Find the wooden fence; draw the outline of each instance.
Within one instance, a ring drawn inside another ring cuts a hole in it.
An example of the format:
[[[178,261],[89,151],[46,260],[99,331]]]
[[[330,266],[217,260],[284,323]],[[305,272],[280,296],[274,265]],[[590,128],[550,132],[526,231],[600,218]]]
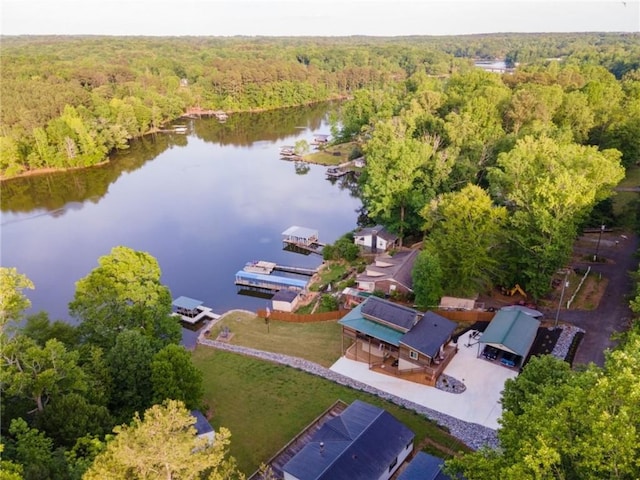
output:
[[[469,322],[473,323],[478,322],[490,322],[495,315],[495,312],[491,312],[471,310],[434,310],[435,313],[452,321],[459,322]]]
[[[341,318],[349,312],[349,310],[341,310],[328,312],[309,314],[299,314],[287,312],[271,310],[268,316],[270,320],[275,320],[296,323],[307,323],[337,320]],[[267,318],[267,309],[259,309],[256,313],[259,318]]]

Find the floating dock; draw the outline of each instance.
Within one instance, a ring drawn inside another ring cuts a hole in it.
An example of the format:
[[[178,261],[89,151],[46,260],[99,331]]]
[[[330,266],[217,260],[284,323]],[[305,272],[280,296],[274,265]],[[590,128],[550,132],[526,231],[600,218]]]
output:
[[[274,291],[278,291],[283,289],[287,289],[295,291],[301,291],[305,289],[308,282],[304,280],[280,276],[252,272],[248,272],[244,270],[241,270],[236,273],[235,280],[236,285],[245,287],[268,290]]]
[[[274,271],[278,271],[308,276],[312,276],[317,272],[317,268],[315,269],[293,266],[279,265],[274,262],[270,262],[261,260],[260,261],[248,262],[243,269],[246,272],[257,273],[269,275]]]

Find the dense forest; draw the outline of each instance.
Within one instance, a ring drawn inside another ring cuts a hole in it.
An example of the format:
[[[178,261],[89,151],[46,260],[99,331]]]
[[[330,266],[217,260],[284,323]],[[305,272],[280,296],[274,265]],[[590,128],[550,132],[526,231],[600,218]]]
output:
[[[2,68],[0,126],[0,179],[35,170],[89,166],[104,161],[112,150],[126,148],[130,139],[155,131],[193,107],[231,112],[280,108],[353,95],[359,89],[387,86],[416,74],[443,77],[473,69],[473,59],[503,59],[513,64],[535,63],[548,58],[566,58],[601,65],[619,79],[638,68],[639,48],[637,35],[590,34],[523,35],[494,35],[496,36],[374,38],[370,37],[326,38],[283,38],[243,37],[221,38],[73,37],[4,37],[0,58]]]

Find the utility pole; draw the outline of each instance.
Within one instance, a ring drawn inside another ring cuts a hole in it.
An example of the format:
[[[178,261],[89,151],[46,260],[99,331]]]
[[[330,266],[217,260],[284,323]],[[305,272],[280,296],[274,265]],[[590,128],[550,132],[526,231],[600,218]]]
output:
[[[565,288],[569,287],[569,282],[567,279],[567,274],[565,274],[565,280],[564,280],[560,298],[557,309],[555,320],[554,329],[556,329],[558,325],[559,314],[563,299],[565,291]]]
[[[603,224],[602,224],[600,229],[599,236],[597,244],[595,253],[593,259],[594,262],[598,261],[597,260],[598,253],[602,235],[605,229],[605,225]]]

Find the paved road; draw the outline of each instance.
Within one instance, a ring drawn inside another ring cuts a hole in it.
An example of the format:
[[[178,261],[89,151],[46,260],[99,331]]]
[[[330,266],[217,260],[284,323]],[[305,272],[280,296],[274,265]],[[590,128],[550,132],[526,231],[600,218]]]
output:
[[[560,320],[573,324],[585,330],[585,335],[578,349],[573,364],[587,364],[592,362],[600,366],[604,365],[604,350],[612,348],[618,343],[611,338],[613,333],[625,330],[632,315],[629,306],[629,296],[632,292],[633,283],[628,273],[638,270],[638,260],[634,255],[638,248],[638,236],[629,234],[622,236],[618,233],[612,233],[603,235],[598,255],[607,259],[607,263],[587,263],[574,265],[574,267],[591,265],[593,271],[600,274],[608,279],[608,285],[597,309],[592,311],[581,311],[575,310],[561,311]],[[594,249],[582,251],[586,254],[594,254]]]

